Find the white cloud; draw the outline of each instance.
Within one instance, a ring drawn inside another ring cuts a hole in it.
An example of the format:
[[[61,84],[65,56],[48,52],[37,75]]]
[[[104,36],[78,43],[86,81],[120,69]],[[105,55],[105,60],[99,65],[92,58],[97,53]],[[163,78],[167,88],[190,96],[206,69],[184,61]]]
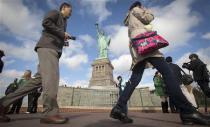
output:
[[[79,38],[80,40],[89,46],[90,46],[94,43],[92,42],[95,42],[94,38],[91,36],[87,34],[83,35],[80,35]]]
[[[88,74],[87,72],[86,76],[89,80],[92,76],[92,68],[91,66],[88,70]]]
[[[83,13],[93,14],[94,15],[98,18],[98,22],[100,23],[105,20],[106,20],[108,16],[112,15],[112,12],[109,11],[106,6],[108,2],[113,2],[113,0],[80,0],[80,3],[83,9],[82,10]],[[114,0],[115,3],[116,0]]]
[[[150,82],[146,83],[141,83],[136,87],[139,88],[149,87],[150,91],[151,90],[155,89],[154,84],[153,82]]]
[[[210,47],[206,48],[203,48],[198,50],[197,53],[201,60],[204,61],[205,65],[206,63],[207,65],[208,70],[210,70],[210,53],[209,55],[210,51]]]
[[[117,58],[112,60],[111,62],[114,67],[114,72],[118,74],[123,73],[127,73],[130,69],[132,62],[132,60],[131,55],[127,54],[125,55],[123,55]]]
[[[186,45],[192,37],[196,34],[195,32],[191,32],[192,28],[193,28],[199,24],[200,18],[195,12],[193,12],[191,5],[193,1],[194,0],[176,0],[174,1],[168,5],[163,7],[155,7],[154,6],[153,11],[155,15],[155,19],[153,23],[152,23],[154,26],[154,30],[157,30],[160,35],[161,35],[169,41],[170,45],[166,50],[173,50],[178,47]]]
[[[18,36],[30,39],[37,39],[40,35],[41,25],[41,21],[42,11],[38,10],[34,11],[36,10],[30,11],[33,10],[28,8],[23,4],[23,0],[17,0],[13,1],[9,0],[1,0],[0,3],[1,7],[0,8],[0,26],[6,29],[3,29],[10,34],[11,33],[15,35],[16,36]],[[5,35],[5,31],[0,30],[2,31],[0,32],[4,32]]]
[[[60,78],[59,84],[60,86],[67,85],[68,85],[68,80],[67,82],[66,78]]]
[[[2,74],[1,73],[1,77],[8,78],[20,78],[23,74],[25,72],[14,70],[16,69],[11,69],[13,70],[4,70]]]
[[[176,65],[177,63],[180,67],[184,64],[182,63],[185,63],[189,62],[189,55],[192,53],[189,52],[184,54],[183,53],[182,57],[181,57],[176,61]]]
[[[89,82],[85,80],[78,80],[74,82],[71,84],[72,87],[76,87],[87,88],[89,84]]]
[[[55,0],[46,0],[49,7],[53,9],[59,8],[58,7],[58,5]]]
[[[175,0],[175,1],[164,7],[160,6],[162,7],[157,6],[153,8],[152,9],[155,15],[155,19],[152,23],[154,26],[154,30],[157,30],[160,35],[161,35],[169,41],[170,45],[167,49],[163,49],[167,51],[174,49],[173,50],[178,47],[187,45],[187,44],[191,38],[195,35],[195,32],[191,32],[191,29],[198,25],[200,17],[198,17],[196,13],[192,11],[191,4],[194,1],[190,0],[187,0],[183,1],[179,0]],[[106,31],[111,34],[111,41],[110,50],[113,55],[118,56],[128,53],[129,53],[129,49],[128,46],[129,42],[128,33],[127,27],[118,24],[114,25],[110,25],[105,27]]]
[[[116,25],[109,25],[111,26],[107,26],[106,29],[110,34],[111,32],[111,43],[109,48],[112,54],[116,56],[120,56],[120,55],[129,53],[129,46],[128,48],[129,43],[128,32],[128,28],[124,26]]]
[[[65,86],[72,87],[76,87],[87,88],[89,84],[89,82],[85,80],[78,80],[71,82],[67,80],[70,78],[67,77],[63,77],[65,78],[61,78],[59,82],[59,85],[62,86],[67,85]]]
[[[148,68],[147,70],[146,68],[143,76],[146,77],[153,77],[154,76],[156,71],[158,71],[156,69]]]
[[[204,39],[210,40],[210,32],[207,33],[202,36],[203,40]]]
[[[77,41],[72,41],[71,43],[70,41],[70,45],[69,48],[64,48],[64,50],[61,58],[60,63],[65,65],[70,69],[78,69],[81,65],[82,64],[86,64],[88,61],[88,56],[85,52],[84,54],[83,47],[83,45],[81,43],[83,42]]]
[[[11,44],[4,42],[0,42],[0,46],[2,50],[4,50],[6,56],[10,58],[10,57],[17,58],[21,60],[29,61],[33,61],[37,59],[37,56],[34,50],[33,50],[35,46],[35,43],[29,40],[24,42],[23,43],[23,44],[19,46],[12,44]]]
[[[13,59],[8,59],[7,57],[3,57],[3,59],[2,59],[4,62],[4,66],[8,66],[8,65],[16,63],[15,62],[15,60]]]
[[[80,67],[81,64],[84,64],[88,62],[88,58],[87,54],[78,54],[71,56],[66,56],[64,52],[62,59],[61,58],[61,63],[66,65],[68,68],[73,69],[78,69],[76,68]]]

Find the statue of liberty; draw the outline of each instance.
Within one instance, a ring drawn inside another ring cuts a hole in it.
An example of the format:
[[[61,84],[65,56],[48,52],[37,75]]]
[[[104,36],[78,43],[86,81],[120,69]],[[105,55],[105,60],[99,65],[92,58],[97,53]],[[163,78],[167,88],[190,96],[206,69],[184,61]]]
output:
[[[97,34],[98,41],[99,55],[98,57],[99,59],[104,58],[108,58],[108,48],[110,44],[111,40],[108,36],[106,36],[104,31],[101,29],[100,29],[98,24],[96,24]]]

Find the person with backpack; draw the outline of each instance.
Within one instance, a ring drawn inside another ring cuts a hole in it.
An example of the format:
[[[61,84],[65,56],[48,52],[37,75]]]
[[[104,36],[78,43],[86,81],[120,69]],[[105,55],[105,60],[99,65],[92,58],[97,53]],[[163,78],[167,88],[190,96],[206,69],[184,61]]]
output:
[[[15,78],[14,82],[10,84],[7,88],[5,92],[5,95],[7,95],[11,93],[16,92],[14,91],[18,89],[18,80],[19,79]],[[10,107],[10,111],[6,114],[13,114],[15,111],[18,115],[19,112],[18,107],[20,104],[20,102],[19,104],[20,100],[17,100],[14,104],[13,102],[11,109]]]
[[[24,74],[21,78],[17,83],[17,89],[20,89],[29,82],[31,78],[31,73],[33,73],[29,70],[26,70],[24,73]],[[20,108],[21,109],[24,97],[20,98],[14,102],[12,107],[8,113],[9,114],[13,114],[15,112],[17,114],[21,113],[20,112]],[[14,93],[16,90],[13,92]]]
[[[209,85],[210,79],[209,81],[210,76],[209,75],[208,70],[205,63],[202,61],[201,60],[198,55],[193,53],[189,55],[190,62],[186,63],[184,63],[182,67],[187,69],[191,71],[193,71],[193,77],[194,79],[198,84],[205,95],[209,98],[210,98],[210,89]]]
[[[16,89],[17,91],[18,85],[18,79],[16,77],[13,82],[14,83],[8,84],[10,85],[6,88],[5,95],[7,95],[15,91]]]
[[[166,61],[169,65],[169,66],[173,72],[173,73],[175,77],[179,83],[179,85],[183,93],[188,100],[194,107],[198,108],[198,106],[193,93],[193,89],[191,83],[192,83],[193,79],[191,79],[191,82],[185,83],[184,80],[184,75],[187,75],[183,69],[182,71],[182,67],[181,69],[177,64],[173,63],[173,60],[171,56],[167,56],[169,57],[166,57]]]

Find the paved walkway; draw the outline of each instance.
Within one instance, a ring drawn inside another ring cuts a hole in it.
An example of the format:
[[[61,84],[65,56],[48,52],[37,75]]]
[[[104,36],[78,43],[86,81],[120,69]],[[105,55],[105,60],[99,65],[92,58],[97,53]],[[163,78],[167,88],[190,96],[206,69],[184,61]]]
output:
[[[191,127],[189,126],[185,126],[181,124],[178,114],[172,114],[152,113],[147,113],[131,112],[130,115],[134,120],[134,124],[123,124],[118,121],[109,118],[109,113],[105,112],[100,113],[80,112],[72,112],[70,113],[62,113],[62,115],[67,117],[71,120],[66,124],[62,125],[52,125],[40,124],[39,121],[41,114],[27,114],[9,115],[12,119],[13,120],[9,123],[2,123],[1,122],[0,127]],[[195,125],[192,127],[202,127],[204,126],[199,126]]]

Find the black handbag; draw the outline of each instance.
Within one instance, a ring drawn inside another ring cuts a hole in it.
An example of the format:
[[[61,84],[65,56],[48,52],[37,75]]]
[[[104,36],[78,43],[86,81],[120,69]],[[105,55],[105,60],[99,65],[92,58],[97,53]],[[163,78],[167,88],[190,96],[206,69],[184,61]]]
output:
[[[189,85],[194,81],[192,76],[188,74],[183,70],[181,68],[182,73],[183,71],[182,79],[182,83],[185,85]]]

